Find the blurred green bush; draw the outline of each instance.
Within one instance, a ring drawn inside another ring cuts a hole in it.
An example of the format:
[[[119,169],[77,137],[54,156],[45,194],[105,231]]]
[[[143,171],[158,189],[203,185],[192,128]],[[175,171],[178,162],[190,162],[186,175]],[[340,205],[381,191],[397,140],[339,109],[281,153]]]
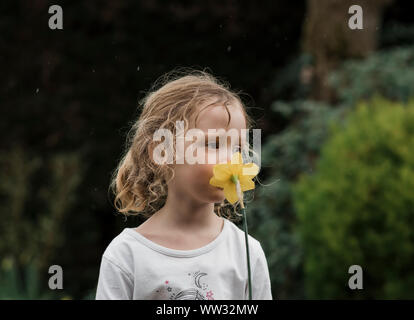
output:
[[[11,299],[23,300],[38,299],[56,299],[55,291],[49,290],[50,291],[42,290],[38,273],[38,271],[33,264],[24,265],[23,272],[26,284],[23,289],[22,284],[21,274],[18,273],[12,259],[8,258],[4,258],[1,262],[0,271],[0,300]]]
[[[296,116],[297,121],[282,132],[269,138],[263,148],[261,156],[263,174],[266,178],[260,187],[256,188],[254,201],[248,204],[249,222],[249,230],[260,240],[267,257],[274,295],[276,299],[305,299],[303,284],[302,263],[302,251],[297,234],[293,229],[296,219],[296,215],[292,203],[292,187],[296,180],[297,175],[301,172],[312,172],[314,162],[317,158],[320,149],[328,133],[328,123],[343,116],[344,108],[335,109],[322,103],[309,101],[296,101],[291,103],[281,102],[275,103],[274,110],[281,112],[286,116],[292,117]]]
[[[281,132],[268,137],[262,148],[262,172],[260,176],[265,177],[262,187],[255,189],[255,199],[249,204],[249,231],[260,240],[268,260],[274,298],[280,299],[309,298],[305,291],[304,258],[303,248],[296,229],[297,218],[292,191],[300,175],[315,173],[315,165],[324,144],[330,135],[329,127],[333,123],[345,123],[348,114],[354,110],[357,101],[370,98],[378,94],[395,101],[407,101],[414,96],[414,46],[406,46],[378,52],[363,60],[347,61],[331,75],[330,80],[339,97],[336,105],[329,105],[321,102],[306,100],[306,89],[300,89],[300,75],[284,78],[285,73],[274,81],[289,82],[286,86],[279,84],[278,88],[286,87],[295,92],[303,92],[305,96],[297,96],[291,101],[276,100],[272,105],[272,109],[278,117],[284,118],[289,123]],[[300,58],[292,63],[306,67],[307,59]],[[368,147],[371,142],[362,137],[360,144]],[[301,70],[288,66],[288,70]],[[296,84],[292,83],[293,79],[297,79]],[[370,171],[370,166],[363,169]],[[323,298],[331,298],[328,294]],[[349,198],[349,203],[354,200]],[[394,199],[398,202],[402,199]]]
[[[335,298],[364,299],[414,299],[414,151],[414,99],[407,105],[396,103],[377,97],[369,101],[358,104],[356,110],[348,115],[347,121],[343,124],[332,126],[332,135],[325,144],[316,165],[316,172],[312,175],[302,174],[294,191],[294,202],[299,220],[297,228],[304,254],[305,278],[307,297],[314,299]],[[364,289],[352,291],[348,287],[348,267],[355,264],[363,268]]]
[[[36,299],[49,298],[55,296],[48,287],[48,270],[50,265],[56,264],[56,258],[63,247],[66,239],[64,230],[65,220],[77,198],[77,189],[82,180],[83,173],[82,156],[79,152],[70,152],[58,153],[48,156],[41,156],[31,153],[20,146],[16,146],[13,150],[5,150],[0,153],[0,214],[2,218],[0,222],[0,254],[2,267],[0,271],[0,296],[4,299]]]

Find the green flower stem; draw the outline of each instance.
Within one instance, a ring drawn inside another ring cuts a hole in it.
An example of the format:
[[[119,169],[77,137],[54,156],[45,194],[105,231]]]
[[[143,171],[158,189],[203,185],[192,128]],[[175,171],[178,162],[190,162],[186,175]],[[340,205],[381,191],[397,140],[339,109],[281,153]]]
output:
[[[248,273],[248,280],[249,296],[249,300],[252,300],[252,293],[251,278],[250,259],[249,252],[248,237],[247,218],[246,211],[244,207],[244,205],[241,210],[242,210],[244,223],[244,225],[245,240],[246,246],[247,261]]]
[[[231,178],[232,182],[236,184],[236,189],[240,204],[243,216],[244,224],[245,241],[246,247],[247,264],[248,272],[248,282],[249,296],[249,300],[252,300],[252,294],[251,279],[250,258],[249,251],[248,238],[247,217],[243,199],[243,193],[241,190],[240,182],[238,178],[238,175],[232,175]]]

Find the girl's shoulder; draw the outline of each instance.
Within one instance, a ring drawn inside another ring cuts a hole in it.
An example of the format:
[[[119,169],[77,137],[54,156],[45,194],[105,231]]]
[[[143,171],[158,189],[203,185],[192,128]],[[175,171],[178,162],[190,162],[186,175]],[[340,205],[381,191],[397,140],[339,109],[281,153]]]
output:
[[[245,233],[241,225],[240,227],[235,223],[233,221],[227,220],[227,221],[229,225],[230,232],[229,232],[233,237],[234,240],[238,242],[242,242],[244,246],[245,240]],[[251,243],[256,249],[259,245],[260,247],[260,242],[255,237],[250,234],[248,234],[248,238],[249,246],[249,248]]]
[[[113,238],[106,248],[102,256],[120,267],[132,272],[133,268],[134,260],[134,255],[137,251],[134,241],[133,237],[131,237],[130,233],[132,230],[132,228],[124,228],[117,236]]]
[[[240,227],[235,223],[229,220],[228,219],[229,229],[230,229],[229,236],[229,241],[233,243],[232,246],[238,252],[244,252],[246,247],[245,240],[245,233],[242,228],[242,224]],[[248,240],[250,256],[252,261],[257,261],[255,260],[261,259],[265,256],[264,251],[261,245],[260,241],[253,236],[248,233]]]

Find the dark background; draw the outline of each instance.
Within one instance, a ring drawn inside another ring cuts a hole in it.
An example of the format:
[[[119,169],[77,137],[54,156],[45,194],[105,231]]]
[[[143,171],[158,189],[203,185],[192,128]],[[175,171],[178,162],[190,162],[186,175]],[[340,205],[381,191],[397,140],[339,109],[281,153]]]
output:
[[[0,5],[0,81],[2,185],[0,201],[2,219],[0,233],[0,260],[5,271],[2,275],[4,285],[0,287],[3,297],[62,297],[80,299],[93,297],[103,250],[124,227],[137,225],[141,220],[129,217],[126,223],[113,207],[107,191],[111,173],[117,164],[124,149],[126,133],[139,114],[137,108],[138,102],[158,77],[177,67],[191,67],[205,70],[230,83],[232,88],[246,93],[245,100],[265,143],[297,122],[300,116],[284,117],[273,109],[274,102],[307,99],[334,106],[340,103],[339,94],[320,84],[326,74],[338,68],[347,59],[365,59],[375,52],[414,43],[413,1],[380,1],[365,5],[364,19],[376,18],[376,28],[362,31],[340,30],[350,16],[346,10],[352,3],[348,1],[229,1],[48,1],[3,1]],[[295,264],[291,275],[286,271],[278,282],[272,282],[273,296],[283,298],[308,297],[297,283],[287,286],[291,278],[303,279],[303,274]],[[49,292],[47,285],[47,267],[53,264],[62,265],[64,272],[64,292]],[[48,7],[58,3],[63,9],[63,30],[49,30]],[[272,168],[276,160],[269,156],[261,176],[263,180],[276,176]],[[251,234],[260,240],[268,237],[258,229],[259,221],[252,218]],[[272,278],[281,271],[268,261]],[[341,32],[345,34],[341,45],[334,44]],[[273,215],[280,215],[276,207],[267,206]],[[303,72],[311,73],[310,80],[303,80]],[[271,254],[271,246],[264,246],[267,255]],[[310,10],[312,6],[321,8],[318,12]],[[367,1],[356,1],[363,7]]]

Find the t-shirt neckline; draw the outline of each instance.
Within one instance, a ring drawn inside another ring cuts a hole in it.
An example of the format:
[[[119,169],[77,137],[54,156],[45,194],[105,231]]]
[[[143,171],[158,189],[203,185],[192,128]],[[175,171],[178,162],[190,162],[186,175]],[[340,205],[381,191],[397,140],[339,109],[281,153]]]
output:
[[[181,250],[169,248],[163,246],[152,241],[145,237],[141,234],[134,230],[136,228],[124,228],[123,232],[132,236],[137,240],[148,247],[161,253],[166,255],[178,257],[192,257],[200,255],[205,253],[211,250],[215,247],[220,243],[227,233],[228,227],[228,220],[222,217],[224,221],[222,229],[220,233],[214,240],[200,248],[189,250]]]

